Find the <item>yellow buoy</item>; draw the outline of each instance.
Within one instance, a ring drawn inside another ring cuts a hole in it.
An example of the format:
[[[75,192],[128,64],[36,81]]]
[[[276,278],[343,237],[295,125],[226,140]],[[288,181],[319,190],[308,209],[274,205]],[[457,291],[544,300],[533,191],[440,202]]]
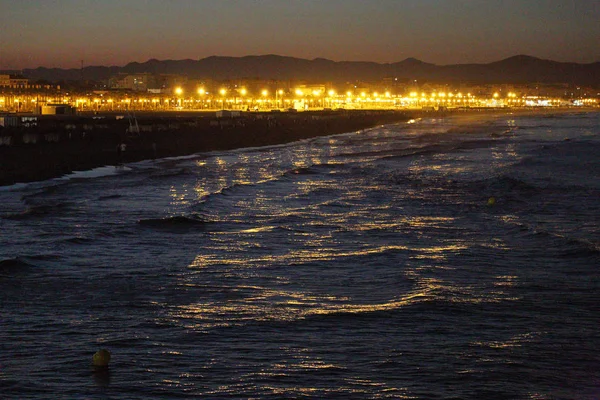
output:
[[[490,197],[488,200],[487,205],[490,206],[494,206],[496,204],[496,200],[495,197]]]
[[[93,362],[94,367],[100,367],[104,368],[108,367],[111,358],[111,354],[108,350],[102,349],[98,351],[93,355],[92,363]]]

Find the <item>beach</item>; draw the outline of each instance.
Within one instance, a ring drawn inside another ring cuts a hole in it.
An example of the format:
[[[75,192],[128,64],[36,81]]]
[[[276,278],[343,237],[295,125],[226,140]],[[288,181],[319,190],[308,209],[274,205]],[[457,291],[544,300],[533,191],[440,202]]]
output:
[[[43,180],[58,177],[77,171],[144,160],[187,155],[202,152],[281,144],[309,138],[357,131],[382,125],[405,122],[411,119],[423,117],[440,118],[452,116],[455,124],[463,125],[486,119],[490,115],[547,115],[593,111],[597,109],[569,108],[521,108],[517,109],[466,109],[450,111],[392,110],[361,110],[296,112],[245,113],[220,117],[214,112],[154,112],[132,114],[106,113],[90,113],[74,116],[40,116],[36,126],[0,129],[0,186]]]
[[[37,181],[61,176],[68,173],[108,165],[114,165],[150,159],[186,155],[201,152],[280,144],[308,138],[350,132],[385,124],[400,122],[415,117],[416,112],[396,111],[354,111],[330,112],[274,113],[248,113],[217,118],[216,113],[141,113],[125,115],[112,113],[71,116],[42,116],[35,127],[0,129],[0,136],[11,138],[10,145],[0,146],[0,185]]]

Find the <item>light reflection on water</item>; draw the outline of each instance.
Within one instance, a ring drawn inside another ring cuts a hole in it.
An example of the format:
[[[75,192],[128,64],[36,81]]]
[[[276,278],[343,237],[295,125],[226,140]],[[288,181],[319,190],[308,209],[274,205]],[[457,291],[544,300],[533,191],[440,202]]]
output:
[[[595,325],[597,245],[597,202],[585,202],[598,194],[593,179],[562,186],[563,171],[573,171],[573,153],[592,167],[597,154],[593,142],[562,141],[565,131],[557,125],[549,139],[512,117],[492,123],[455,126],[447,120],[427,121],[275,147],[206,154],[193,158],[142,163],[111,177],[26,189],[24,193],[0,192],[1,235],[5,240],[0,274],[2,310],[0,389],[15,398],[47,398],[49,388],[70,398],[178,398],[184,396],[250,398],[489,398],[587,398],[597,380]],[[91,347],[109,347],[115,356],[109,380],[84,374]],[[536,167],[549,179],[541,187],[535,177]],[[588,141],[594,126],[580,130]],[[490,195],[498,198],[495,207],[486,205]]]

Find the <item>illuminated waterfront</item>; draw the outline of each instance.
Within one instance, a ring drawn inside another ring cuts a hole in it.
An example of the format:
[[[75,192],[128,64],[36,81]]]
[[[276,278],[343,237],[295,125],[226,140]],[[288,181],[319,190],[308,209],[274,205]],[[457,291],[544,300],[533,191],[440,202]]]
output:
[[[252,92],[244,88],[231,88],[221,87],[213,92],[201,87],[194,90],[187,90],[177,87],[160,94],[99,90],[82,93],[64,93],[55,90],[42,92],[17,90],[0,92],[0,112],[32,112],[39,106],[47,104],[66,104],[76,107],[78,111],[115,112],[131,110],[136,111],[214,110],[223,109],[249,111],[262,111],[295,109],[299,111],[326,109],[409,109],[496,108],[547,107],[591,107],[598,106],[598,96],[589,95],[585,97],[556,97],[497,91],[484,95],[458,91],[440,91],[436,92],[412,91],[405,93],[395,93],[391,91],[340,91],[333,89],[328,89],[324,87],[320,89],[301,88],[289,89],[263,89],[258,92]]]

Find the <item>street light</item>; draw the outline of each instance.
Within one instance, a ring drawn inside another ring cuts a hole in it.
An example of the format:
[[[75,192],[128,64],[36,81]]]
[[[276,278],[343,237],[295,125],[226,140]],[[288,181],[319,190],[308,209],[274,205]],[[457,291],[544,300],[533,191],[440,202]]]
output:
[[[203,87],[199,87],[197,90],[197,92],[200,97],[201,98],[197,101],[200,103],[199,107],[202,108],[203,108],[203,101],[202,97],[206,94],[205,89]]]
[[[328,92],[329,99],[328,97],[329,103],[329,107],[332,108],[333,99],[332,98],[336,95],[335,90],[331,89]]]
[[[261,94],[264,99],[264,106],[265,108],[268,107],[268,100],[267,98],[268,94],[268,90],[265,89],[261,91]]]
[[[176,87],[174,91],[175,93],[178,97],[177,101],[178,107],[181,107],[182,102],[181,98],[182,92],[183,94],[183,89],[180,87]]]
[[[312,95],[313,93],[313,96],[316,100],[316,107],[319,107],[320,100],[321,90],[313,90]]]
[[[245,88],[241,88],[239,91],[241,98],[241,104],[240,109],[244,110],[245,106],[244,105],[244,96],[248,95],[247,94],[247,89]],[[237,99],[236,97],[235,101],[236,107],[237,105]]]
[[[276,97],[275,107],[278,108],[279,108],[279,96],[282,96],[284,92],[280,89],[275,91]]]
[[[224,88],[223,88],[221,89],[220,89],[219,93],[221,94],[222,98],[222,109],[225,109],[224,105],[225,101],[225,96],[227,92],[228,91]]]

